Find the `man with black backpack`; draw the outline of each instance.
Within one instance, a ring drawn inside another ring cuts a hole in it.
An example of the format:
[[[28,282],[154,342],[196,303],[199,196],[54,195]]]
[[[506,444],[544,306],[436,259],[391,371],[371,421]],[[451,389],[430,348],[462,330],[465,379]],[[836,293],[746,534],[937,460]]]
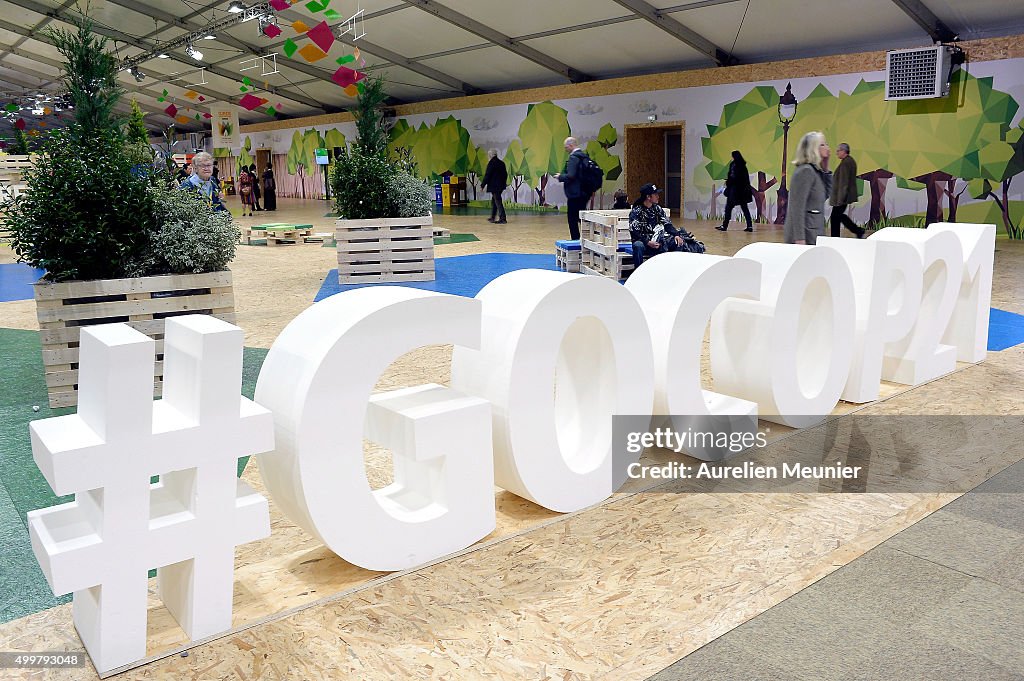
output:
[[[579,223],[580,219],[580,212],[587,204],[590,198],[600,185],[600,179],[594,187],[595,167],[603,180],[603,172],[578,145],[578,141],[573,137],[567,137],[564,142],[565,148],[569,153],[563,172],[552,176],[564,184],[564,189],[567,200],[567,209],[570,238],[575,241],[580,239]]]

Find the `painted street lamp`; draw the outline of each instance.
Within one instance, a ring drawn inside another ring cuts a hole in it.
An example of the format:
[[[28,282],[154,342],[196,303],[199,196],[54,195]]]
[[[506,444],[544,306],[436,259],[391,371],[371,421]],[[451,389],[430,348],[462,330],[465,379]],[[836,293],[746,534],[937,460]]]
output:
[[[791,83],[787,83],[785,92],[779,101],[778,110],[779,119],[783,126],[784,134],[782,164],[780,184],[777,194],[777,215],[774,224],[784,224],[787,211],[788,198],[787,179],[787,163],[788,133],[791,123],[795,118],[797,111],[798,101],[791,91]]]

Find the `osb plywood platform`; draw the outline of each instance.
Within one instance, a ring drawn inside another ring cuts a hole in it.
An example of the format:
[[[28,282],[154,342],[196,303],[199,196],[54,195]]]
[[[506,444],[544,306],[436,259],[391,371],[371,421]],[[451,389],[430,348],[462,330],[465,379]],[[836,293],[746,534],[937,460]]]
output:
[[[573,515],[558,515],[497,489],[498,528],[490,537],[460,554],[410,572],[388,575],[359,569],[337,558],[285,518],[271,501],[272,536],[236,551],[235,632],[177,655],[186,638],[154,598],[150,612],[149,653],[170,655],[117,677],[131,679],[483,678],[636,679],[654,672],[824,576],[953,499],[957,494],[939,492],[838,495],[802,490],[786,493],[674,493],[666,489],[639,492],[635,486],[597,506]],[[238,318],[250,344],[267,346],[296,312],[308,306],[320,283],[311,261],[323,260],[322,278],[334,257],[331,249],[302,245],[255,257],[242,249],[232,267],[239,295]],[[1022,414],[1024,402],[1019,390],[991,389],[1022,385],[1024,350],[1016,347],[914,390],[884,385],[884,400],[857,413]],[[479,235],[482,242],[437,247],[439,256],[489,251],[551,252],[552,242],[566,233],[564,216],[520,218],[515,233],[490,227],[483,218],[439,216],[438,224]],[[0,650],[81,650],[68,605],[0,625]],[[430,381],[448,383],[451,347],[433,346],[404,355],[381,377],[379,390]],[[715,253],[731,253],[754,238],[778,240],[780,233],[715,235],[710,225],[687,223]],[[1000,243],[996,281],[1021,292],[1020,245]],[[369,446],[366,456],[368,477],[375,488],[389,482],[390,468],[387,453]],[[951,473],[963,482],[987,477],[1003,466],[998,460],[964,461]],[[45,678],[96,678],[92,667],[48,673]],[[1023,310],[1019,296],[996,285],[1009,310]],[[254,461],[244,478],[263,491]],[[952,444],[935,441],[935,451],[952,450]],[[651,460],[665,460],[664,452],[651,452]],[[772,427],[777,436],[791,435],[787,429]],[[843,403],[840,413],[858,409]]]

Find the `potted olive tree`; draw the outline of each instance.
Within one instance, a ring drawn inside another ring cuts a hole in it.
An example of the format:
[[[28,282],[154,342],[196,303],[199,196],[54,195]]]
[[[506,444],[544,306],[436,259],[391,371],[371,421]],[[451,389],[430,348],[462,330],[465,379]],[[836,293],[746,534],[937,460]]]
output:
[[[164,317],[183,312],[205,312],[232,321],[234,308],[230,274],[225,267],[233,257],[238,232],[227,212],[216,213],[199,195],[175,189],[167,172],[156,169],[140,138],[114,110],[124,91],[117,85],[117,59],[106,50],[106,40],[93,35],[89,19],[82,20],[73,31],[50,31],[52,42],[65,58],[64,81],[74,106],[74,120],[65,128],[51,131],[41,142],[35,164],[25,174],[26,192],[7,204],[3,221],[19,259],[47,273],[34,288],[47,382],[52,407],[77,404],[78,343],[81,326],[123,320],[144,333],[161,338]],[[155,386],[158,392],[163,364],[157,363]]]
[[[425,182],[415,177],[407,158],[390,158],[388,150],[388,124],[382,109],[386,96],[381,78],[367,80],[354,112],[359,139],[336,159],[331,179],[339,219],[336,228],[339,282],[345,284],[367,282],[404,281],[430,281],[435,277],[431,205],[434,191]]]

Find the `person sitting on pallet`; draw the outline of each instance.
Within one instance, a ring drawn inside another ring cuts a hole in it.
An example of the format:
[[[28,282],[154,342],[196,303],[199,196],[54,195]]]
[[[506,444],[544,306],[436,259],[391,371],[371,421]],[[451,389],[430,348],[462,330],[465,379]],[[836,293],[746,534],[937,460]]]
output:
[[[192,158],[193,173],[179,185],[179,189],[196,191],[209,202],[214,211],[227,211],[226,207],[221,200],[219,186],[213,178],[214,162],[212,156],[205,152],[199,152]]]
[[[668,251],[704,252],[703,244],[695,239],[693,235],[684,229],[680,230],[673,225],[659,204],[661,190],[654,183],[647,183],[640,188],[640,196],[634,202],[629,218],[629,225],[633,251],[634,268],[638,268],[646,258]]]

